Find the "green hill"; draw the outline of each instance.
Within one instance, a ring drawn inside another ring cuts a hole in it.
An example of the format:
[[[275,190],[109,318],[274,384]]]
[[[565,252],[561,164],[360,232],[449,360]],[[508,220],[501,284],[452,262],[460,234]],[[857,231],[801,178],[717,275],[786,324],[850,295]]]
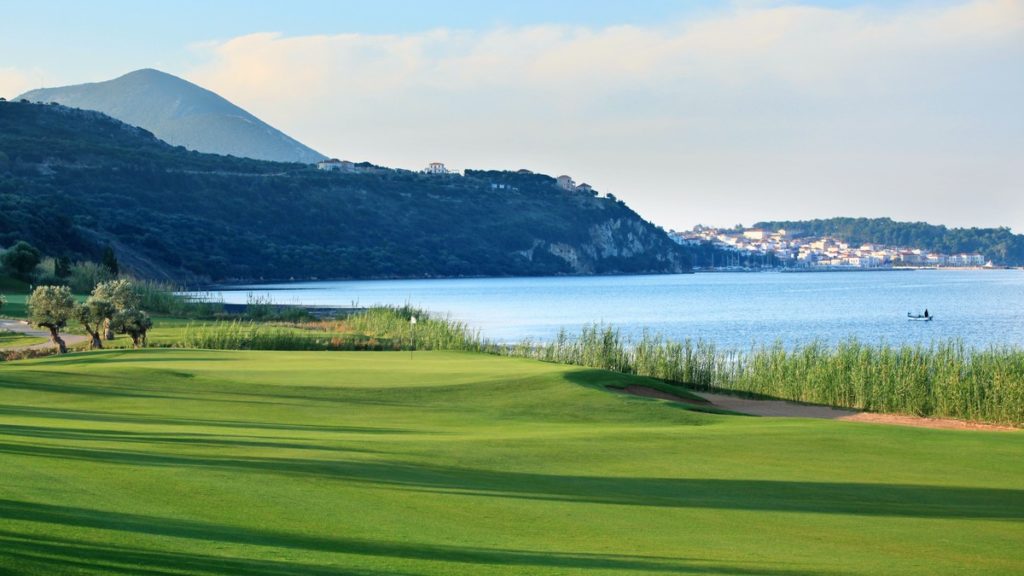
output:
[[[756,228],[777,229],[781,228],[817,236],[832,236],[853,244],[874,243],[892,246],[913,247],[947,254],[968,253],[982,253],[988,259],[998,264],[1019,266],[1024,264],[1024,235],[1015,234],[1008,228],[952,228],[920,222],[898,222],[888,218],[859,218],[840,217],[836,218],[799,221],[772,221],[755,223]]]
[[[195,280],[473,276],[687,272],[690,255],[620,201],[587,193],[560,190],[548,176],[507,172],[469,171],[465,177],[428,175],[361,164],[357,173],[328,173],[306,164],[276,163],[197,153],[168,145],[147,132],[95,112],[23,102],[0,102],[0,246],[26,239],[49,255],[96,259],[105,245],[113,245],[122,264],[142,276]]]
[[[0,365],[0,572],[19,575],[116,574],[259,576],[312,575],[711,575],[764,576],[1021,574],[1024,568],[1020,545],[1024,523],[1024,447],[1020,432],[940,431],[832,421],[714,415],[688,411],[669,403],[607,392],[603,384],[644,384],[647,380],[588,369],[482,355],[447,353],[325,353],[148,350],[76,354]]]

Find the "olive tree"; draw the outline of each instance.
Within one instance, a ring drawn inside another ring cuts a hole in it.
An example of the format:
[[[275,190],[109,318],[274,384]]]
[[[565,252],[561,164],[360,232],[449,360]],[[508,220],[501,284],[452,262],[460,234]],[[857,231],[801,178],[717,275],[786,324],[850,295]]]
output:
[[[132,281],[125,279],[116,279],[100,283],[92,290],[92,297],[109,302],[114,308],[104,320],[105,334],[105,340],[113,340],[115,331],[111,325],[114,313],[128,310],[139,309],[141,298]]]
[[[109,301],[90,296],[86,302],[76,307],[75,312],[75,316],[78,321],[84,328],[91,338],[90,349],[103,349],[101,334],[104,323],[110,318],[114,316],[116,311],[113,305]]]
[[[76,306],[70,288],[63,286],[39,286],[33,291],[27,302],[28,316],[31,323],[37,326],[47,328],[50,332],[52,342],[58,347],[59,353],[63,354],[67,352],[66,344],[60,336],[59,331],[66,326],[68,320],[74,315]]]
[[[116,312],[111,321],[111,328],[121,334],[126,334],[130,336],[133,342],[133,347],[137,349],[141,346],[145,346],[146,342],[147,333],[153,324],[152,320],[146,313],[136,309],[131,309]]]

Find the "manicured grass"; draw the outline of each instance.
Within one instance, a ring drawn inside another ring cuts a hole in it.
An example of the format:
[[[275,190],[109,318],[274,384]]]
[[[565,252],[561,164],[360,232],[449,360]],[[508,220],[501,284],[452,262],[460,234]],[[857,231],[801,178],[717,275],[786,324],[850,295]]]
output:
[[[0,330],[0,349],[15,347],[28,346],[48,342],[47,338],[28,336],[20,333]]]
[[[27,302],[29,295],[26,293],[5,293],[7,301],[0,315],[0,316],[10,318],[23,319],[27,318]],[[74,330],[81,330],[77,323],[72,321],[68,325]],[[75,295],[75,299],[80,302],[85,300],[87,296],[83,295]]]
[[[442,352],[352,353],[143,350],[76,354],[0,365],[0,572],[19,574],[214,574],[218,575],[351,574],[735,574],[742,575],[851,574],[1007,574],[1024,572],[1024,434],[941,431],[838,422],[727,416],[688,411],[670,403],[609,393],[602,386],[651,381],[609,372],[493,356]]]
[[[4,293],[7,301],[3,308],[0,312],[0,316],[10,318],[24,318],[27,316],[26,303],[28,295],[23,293]]]
[[[26,282],[1,274],[0,275],[0,293],[27,293],[29,286]]]

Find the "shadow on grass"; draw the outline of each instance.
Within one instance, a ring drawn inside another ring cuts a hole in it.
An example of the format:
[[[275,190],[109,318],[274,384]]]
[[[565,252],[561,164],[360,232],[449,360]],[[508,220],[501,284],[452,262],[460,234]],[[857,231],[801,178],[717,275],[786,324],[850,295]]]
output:
[[[726,563],[703,559],[651,556],[540,551],[372,540],[266,531],[144,515],[116,513],[90,509],[0,500],[0,517],[75,528],[114,530],[138,535],[194,539],[219,544],[295,549],[312,552],[475,565],[513,566],[525,571],[528,567],[634,571],[682,574],[727,574],[775,576],[822,576],[839,573]],[[52,566],[62,572],[72,568],[79,570],[91,568],[114,573],[159,575],[189,573],[271,576],[290,574],[374,574],[378,572],[310,564],[211,556],[193,553],[158,551],[44,536],[28,535],[0,530],[0,558]]]
[[[147,392],[139,389],[107,384],[97,385],[85,384],[88,379],[97,378],[96,375],[61,374],[67,383],[58,384],[30,378],[33,373],[45,374],[45,378],[52,378],[54,373],[41,370],[37,371],[21,370],[16,376],[29,376],[23,381],[17,380],[9,375],[0,385],[0,390],[15,390],[67,394],[104,396],[111,397],[168,399],[172,400],[189,399],[183,396]]]
[[[156,363],[161,364],[177,362],[197,363],[226,362],[238,361],[237,359],[225,357],[221,354],[218,358],[218,351],[206,350],[179,350],[177,354],[161,354],[157,356],[146,352],[154,349],[134,350],[118,348],[91,351],[81,354],[55,355],[40,359],[38,364],[44,364],[48,367],[82,365],[144,363]]]
[[[117,465],[204,469],[317,478],[363,483],[374,486],[442,494],[582,503],[679,508],[696,508],[924,518],[970,518],[1024,520],[1024,490],[917,485],[694,478],[611,477],[542,474],[378,461],[259,457],[215,455],[207,457],[192,455],[19,443],[0,443],[0,454],[82,461]]]
[[[234,386],[219,384],[198,386],[192,381],[195,374],[162,370],[158,372],[135,372],[123,370],[112,380],[109,375],[89,372],[54,372],[41,367],[9,373],[0,384],[0,389],[78,395],[89,395],[105,397],[160,399],[259,405],[294,406],[324,403],[374,405],[411,407],[415,405],[401,398],[401,388],[389,388],[390,397],[380,398],[380,389],[370,388],[305,385],[282,386],[238,383]],[[165,380],[152,381],[158,377],[172,377],[179,386],[172,386]],[[460,389],[464,386],[452,386],[451,389]],[[150,382],[142,379],[148,377]]]
[[[270,576],[308,575],[313,576],[336,576],[340,574],[363,576],[404,575],[392,570],[384,572],[300,563],[144,549],[35,535],[27,536],[0,530],[0,564],[17,566],[22,565],[28,570],[47,574],[83,573],[119,574],[151,576],[179,576],[183,574]]]
[[[0,424],[0,436],[76,441],[89,441],[113,443],[165,444],[169,445],[213,447],[294,449],[339,452],[379,453],[379,451],[352,447],[343,448],[333,447],[326,441],[301,443],[288,441],[284,438],[243,436],[228,436],[216,434],[157,432],[135,432],[115,430],[80,429],[74,428]]]
[[[372,434],[420,434],[419,430],[382,427],[342,426],[273,422],[262,422],[189,418],[178,418],[118,412],[40,408],[10,405],[0,405],[0,415],[62,420],[159,425],[205,427],[235,429],[259,429],[304,432]]]

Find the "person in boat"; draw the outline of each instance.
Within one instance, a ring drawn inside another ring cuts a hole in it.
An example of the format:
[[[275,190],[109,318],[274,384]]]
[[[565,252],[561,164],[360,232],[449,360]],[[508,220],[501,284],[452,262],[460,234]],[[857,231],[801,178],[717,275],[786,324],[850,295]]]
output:
[[[924,318],[928,318],[929,317],[929,313],[928,309],[925,309],[924,312]]]

